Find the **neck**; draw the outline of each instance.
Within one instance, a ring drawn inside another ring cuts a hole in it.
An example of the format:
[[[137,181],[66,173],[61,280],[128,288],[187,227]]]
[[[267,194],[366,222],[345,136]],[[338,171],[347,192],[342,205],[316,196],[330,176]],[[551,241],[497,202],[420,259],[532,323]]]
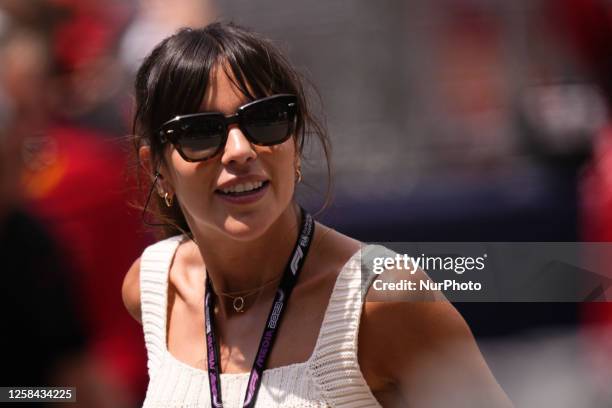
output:
[[[272,297],[297,240],[300,226],[300,213],[297,205],[290,205],[263,235],[252,241],[239,241],[217,234],[201,233],[194,236],[206,265],[207,277],[211,282],[216,293],[230,293],[234,295],[242,295],[264,287],[261,292],[249,295],[245,300],[245,309],[256,299],[265,294]],[[224,296],[217,296],[221,311],[227,314],[235,313],[232,303],[232,299]]]

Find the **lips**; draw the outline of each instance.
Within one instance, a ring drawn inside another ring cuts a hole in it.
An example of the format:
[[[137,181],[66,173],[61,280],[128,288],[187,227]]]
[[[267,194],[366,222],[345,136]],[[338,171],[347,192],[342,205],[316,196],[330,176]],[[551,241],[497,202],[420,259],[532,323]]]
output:
[[[234,204],[247,204],[255,202],[262,198],[267,190],[270,184],[269,180],[258,178],[238,178],[220,185],[220,187],[215,190],[215,195],[217,196],[226,202]]]
[[[255,182],[240,183],[229,188],[219,189],[215,191],[219,193],[225,195],[238,196],[242,196],[251,194],[256,192],[264,188],[269,184],[269,181],[259,181]]]
[[[263,186],[264,181],[256,181],[252,182],[247,182],[236,184],[232,186],[221,189],[218,189],[224,194],[237,194],[246,193],[257,190]]]
[[[216,187],[216,191],[233,190],[240,186],[249,186],[247,185],[252,184],[263,183],[269,180],[264,176],[254,175],[249,175],[247,176],[239,176],[222,182]]]

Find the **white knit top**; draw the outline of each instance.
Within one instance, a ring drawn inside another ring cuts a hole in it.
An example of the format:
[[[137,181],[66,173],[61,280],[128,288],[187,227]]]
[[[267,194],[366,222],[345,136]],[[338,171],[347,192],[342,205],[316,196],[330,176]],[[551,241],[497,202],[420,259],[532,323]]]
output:
[[[362,283],[360,250],[352,256],[339,273],[327,307],[313,353],[307,361],[264,370],[256,407],[381,407],[368,387],[359,367],[357,357],[357,340],[362,305],[361,286],[368,287],[371,281],[372,274]],[[142,321],[148,358],[149,383],[143,408],[160,407],[211,407],[208,377],[207,371],[192,367],[180,361],[169,353],[166,342],[168,272],[175,252],[183,237],[175,236],[149,246],[142,255],[140,277]],[[222,402],[225,408],[241,407],[245,395],[249,373],[227,374],[221,373]]]

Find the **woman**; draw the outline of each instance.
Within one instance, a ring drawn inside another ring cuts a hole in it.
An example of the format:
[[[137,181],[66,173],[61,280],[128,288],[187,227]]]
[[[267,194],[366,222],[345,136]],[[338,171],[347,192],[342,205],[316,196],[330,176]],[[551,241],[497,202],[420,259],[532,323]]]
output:
[[[400,406],[439,402],[448,397],[457,407],[459,386],[446,389],[453,395],[432,391],[439,379],[448,376],[447,366],[425,365],[417,356],[444,356],[443,363],[461,368],[456,383],[477,389],[482,406],[507,406],[509,402],[489,372],[464,321],[448,302],[362,302],[361,291],[361,243],[313,221],[293,200],[295,185],[301,181],[302,147],[314,133],[327,148],[327,136],[309,112],[300,78],[273,45],[250,31],[231,24],[214,23],[203,29],[184,29],[160,43],[144,61],[136,81],[135,137],[140,159],[160,197],[157,201],[161,218],[171,225],[166,236],[174,235],[148,248],[129,270],[123,286],[123,299],[130,314],[144,325],[150,381],[144,406],[211,406],[312,407],[334,406],[351,407]],[[459,354],[447,345],[465,343]]]

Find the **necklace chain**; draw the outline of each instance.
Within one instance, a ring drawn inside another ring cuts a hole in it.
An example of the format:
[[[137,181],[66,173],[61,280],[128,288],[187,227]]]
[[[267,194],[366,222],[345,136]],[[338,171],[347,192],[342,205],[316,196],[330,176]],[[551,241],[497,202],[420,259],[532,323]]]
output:
[[[250,296],[259,292],[268,286],[279,281],[282,277],[282,275],[267,282],[255,289],[248,291],[221,292],[214,291],[216,294],[232,299],[232,303],[233,307],[236,312],[244,312],[245,298]],[[208,271],[207,274],[208,277]]]

